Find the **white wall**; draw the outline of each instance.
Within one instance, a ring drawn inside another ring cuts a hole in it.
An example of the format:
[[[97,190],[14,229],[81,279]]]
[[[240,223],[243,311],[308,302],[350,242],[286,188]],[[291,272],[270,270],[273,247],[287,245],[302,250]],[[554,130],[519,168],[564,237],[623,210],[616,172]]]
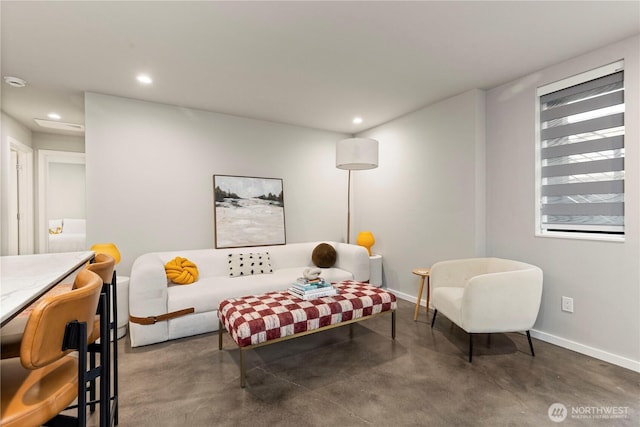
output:
[[[542,305],[533,336],[640,371],[640,154],[639,139],[640,97],[639,38],[637,36],[527,76],[489,91],[486,98],[487,130],[487,247],[490,255],[519,259],[539,265],[544,271],[544,287]],[[534,237],[534,215],[535,119],[536,87],[619,60],[625,59],[626,136],[625,141],[625,191],[626,239],[624,243]],[[572,315],[561,311],[561,295],[574,298],[575,311]]]
[[[346,220],[346,171],[335,169],[335,143],[346,136],[341,134],[123,98],[87,93],[85,97],[86,131],[85,135],[87,188],[87,243],[113,241],[119,248],[123,258],[118,268],[119,274],[128,274],[135,258],[144,252],[214,247],[213,202],[213,174],[282,178],[284,186],[286,238],[289,243],[316,240],[345,240]]]
[[[36,150],[48,150],[74,152],[84,152],[84,136],[78,136],[53,134],[38,132],[33,132],[32,135],[33,148]]]
[[[86,218],[85,183],[85,164],[75,164],[51,162],[49,165],[49,181],[47,186],[48,194],[46,195],[47,205],[47,215],[49,219],[54,219],[73,218],[82,219]]]
[[[437,103],[382,125],[362,134],[379,140],[379,165],[377,169],[353,172],[353,236],[363,229],[373,231],[376,242],[371,251],[383,255],[383,284],[407,299],[416,299],[419,279],[410,272],[416,267],[428,267],[438,260],[485,255],[484,187],[484,91],[472,90]]]

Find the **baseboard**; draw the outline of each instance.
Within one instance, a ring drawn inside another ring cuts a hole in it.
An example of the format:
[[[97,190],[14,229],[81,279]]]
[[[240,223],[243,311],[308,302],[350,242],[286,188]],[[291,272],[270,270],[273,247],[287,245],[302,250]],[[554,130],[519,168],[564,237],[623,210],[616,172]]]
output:
[[[532,329],[530,332],[532,337],[539,339],[542,341],[556,345],[603,361],[635,371],[640,373],[640,361],[636,361],[625,357],[614,354],[592,347],[547,333]]]
[[[397,290],[391,289],[386,289],[391,292],[399,298],[413,303],[415,304],[417,299],[418,298],[414,295],[410,295]],[[421,299],[420,304],[420,305],[424,307],[426,303],[426,299]]]
[[[532,337],[548,343],[580,353],[636,372],[640,372],[640,361],[637,361],[576,342],[537,330],[533,329],[530,332]],[[411,295],[391,289],[387,289],[399,298],[415,304],[417,299],[416,295]],[[423,308],[426,303],[426,299],[421,299],[420,304]]]

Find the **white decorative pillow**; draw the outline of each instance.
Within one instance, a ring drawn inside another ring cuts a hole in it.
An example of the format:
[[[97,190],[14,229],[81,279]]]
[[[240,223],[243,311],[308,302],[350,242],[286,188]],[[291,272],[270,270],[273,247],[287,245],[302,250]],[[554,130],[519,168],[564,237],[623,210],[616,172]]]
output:
[[[237,253],[228,255],[229,271],[229,277],[235,277],[259,274],[274,273],[270,261],[270,257],[268,252],[262,253]]]
[[[63,218],[63,232],[66,234],[86,234],[86,219],[75,219]]]

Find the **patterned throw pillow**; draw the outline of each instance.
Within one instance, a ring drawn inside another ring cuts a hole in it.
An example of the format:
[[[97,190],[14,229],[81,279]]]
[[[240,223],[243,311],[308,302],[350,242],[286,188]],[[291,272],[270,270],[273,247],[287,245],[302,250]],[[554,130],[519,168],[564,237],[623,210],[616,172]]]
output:
[[[244,253],[228,254],[229,272],[229,277],[238,277],[248,275],[274,273],[270,261],[270,257],[268,252],[262,253],[250,253],[242,254]]]

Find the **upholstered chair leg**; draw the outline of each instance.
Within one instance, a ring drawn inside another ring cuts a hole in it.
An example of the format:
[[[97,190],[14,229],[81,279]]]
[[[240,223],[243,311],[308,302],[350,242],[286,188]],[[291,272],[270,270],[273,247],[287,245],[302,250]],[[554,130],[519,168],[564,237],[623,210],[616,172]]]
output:
[[[472,361],[473,342],[473,334],[471,333],[469,333],[469,363],[473,362]]]
[[[431,324],[431,328],[433,328],[435,321],[437,313],[437,309],[434,309],[434,312]]]
[[[528,340],[529,345],[532,356],[535,357],[535,355],[529,330],[527,330],[526,333]]]

